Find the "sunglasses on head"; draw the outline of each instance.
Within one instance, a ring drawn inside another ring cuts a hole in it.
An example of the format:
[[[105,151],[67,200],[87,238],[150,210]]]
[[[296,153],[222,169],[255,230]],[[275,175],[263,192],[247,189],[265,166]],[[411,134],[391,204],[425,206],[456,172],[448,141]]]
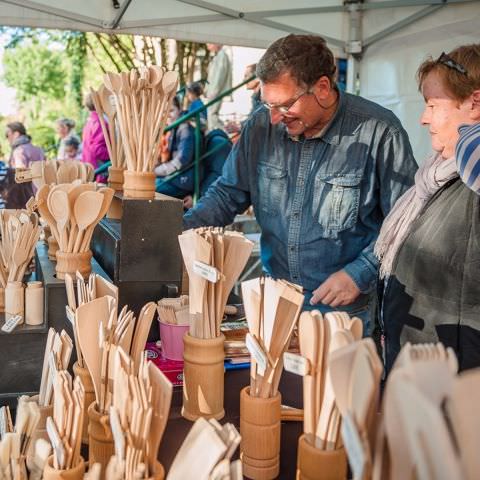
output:
[[[453,69],[460,73],[464,75],[467,75],[467,69],[462,65],[457,62],[444,52],[442,52],[442,53],[436,61],[436,63],[439,63],[448,67],[448,68]]]

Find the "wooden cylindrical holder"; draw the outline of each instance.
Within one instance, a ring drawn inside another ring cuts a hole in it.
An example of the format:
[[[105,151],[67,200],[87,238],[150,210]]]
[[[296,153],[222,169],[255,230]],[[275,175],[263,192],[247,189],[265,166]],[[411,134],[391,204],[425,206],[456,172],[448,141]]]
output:
[[[187,332],[184,336],[184,365],[183,398],[182,416],[190,421],[194,421],[200,417],[220,419],[225,416],[224,405],[224,335],[211,339],[201,339],[190,336]]]
[[[152,172],[134,172],[126,170],[124,172],[124,185],[123,183],[124,196],[128,198],[145,199],[155,199],[155,181],[156,175]]]
[[[27,287],[25,291],[25,323],[28,325],[39,325],[43,324],[44,316],[44,293],[43,282],[38,281],[27,282]]]
[[[24,287],[22,282],[8,282],[5,291],[5,320],[9,320],[12,316],[13,317],[17,315],[22,315],[22,320],[20,324],[24,322],[24,308],[25,296]]]
[[[249,396],[250,387],[245,387],[240,394],[240,434],[242,439],[240,445],[243,473],[245,477],[256,480],[270,480],[275,478],[279,475],[280,463],[281,403],[281,396],[279,392],[273,398],[262,398]]]
[[[115,454],[114,442],[108,414],[99,413],[97,407],[96,402],[92,402],[88,409],[88,415],[89,423],[88,427],[89,441],[89,460],[90,464],[97,462],[101,464],[102,468],[101,478],[104,478],[106,468],[111,456]]]
[[[32,435],[27,453],[27,466],[30,470],[35,457],[35,444],[37,440],[41,438],[49,442],[50,442],[46,429],[46,421],[49,416],[53,416],[53,404],[46,406],[39,406],[40,416],[39,421]],[[38,403],[39,396],[37,395],[30,397],[29,401]]]
[[[85,471],[85,463],[84,459],[80,456],[80,461],[77,466],[73,468],[65,470],[58,470],[53,467],[53,454],[48,459],[44,469],[43,476],[43,480],[83,480]]]
[[[125,169],[112,166],[108,168],[108,186],[116,191],[122,191],[123,189],[124,177],[124,173]]]
[[[89,407],[95,400],[95,394],[93,382],[91,378],[90,374],[87,368],[80,367],[77,361],[73,366],[73,371],[75,376],[79,377],[85,391],[83,406],[84,406],[84,412],[87,412]],[[82,435],[82,444],[88,444],[89,442],[88,428],[89,420],[88,415],[84,414],[83,422]]]
[[[2,314],[5,310],[5,291],[3,287],[0,287],[0,312],[2,312]]]
[[[330,451],[323,450],[316,448],[309,442],[304,433],[299,439],[298,443],[297,464],[297,471],[296,480],[346,480],[347,476],[347,459],[344,447],[339,449]]]
[[[59,249],[59,245],[57,241],[53,235],[50,235],[47,240],[48,246],[48,258],[52,261],[56,261],[56,253]]]
[[[57,251],[56,256],[57,256],[56,273],[58,279],[64,279],[66,272],[74,277],[78,270],[84,278],[87,278],[91,272],[91,265],[92,253],[89,249],[87,252],[77,253],[68,253]]]
[[[164,480],[165,476],[165,471],[163,465],[157,460],[155,464],[154,471],[149,473],[151,473],[151,475],[148,480]]]

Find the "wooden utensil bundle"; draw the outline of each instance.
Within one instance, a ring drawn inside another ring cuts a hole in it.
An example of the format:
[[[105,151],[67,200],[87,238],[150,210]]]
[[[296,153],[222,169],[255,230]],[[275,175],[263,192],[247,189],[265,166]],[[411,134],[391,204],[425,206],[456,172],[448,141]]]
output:
[[[166,123],[172,100],[178,86],[178,73],[171,71],[165,71],[162,67],[152,66],[138,71],[134,69],[129,72],[116,73],[105,73],[104,78],[104,84],[107,91],[91,92],[97,109],[104,112],[110,108],[109,101],[104,99],[109,97],[108,92],[114,96],[116,111],[116,121],[119,127],[121,139],[125,153],[127,170],[137,172],[152,172],[156,163],[158,148],[162,133]],[[111,154],[116,157],[113,147]],[[114,139],[115,135],[109,137]]]
[[[416,478],[428,480],[441,480],[455,478],[465,478],[469,480],[478,477],[479,460],[477,451],[479,432],[477,419],[478,400],[480,396],[480,377],[478,371],[472,371],[456,376],[458,366],[453,350],[440,344],[422,344],[414,345],[406,344],[400,353],[387,381],[382,404],[382,420],[378,429],[374,455],[373,478],[392,480],[411,478],[415,471]],[[471,405],[475,405],[475,414],[471,415]],[[473,438],[470,432],[475,432]]]
[[[155,311],[155,306],[153,302],[148,303],[142,308],[137,321],[126,305],[117,316],[116,300],[109,296],[104,296],[78,306],[76,310],[74,322],[77,338],[78,358],[82,357],[82,364],[85,364],[91,376],[94,386],[97,405],[100,413],[108,413],[112,400],[114,371],[114,360],[117,347],[120,347],[133,358],[135,372],[139,368],[143,352]]]
[[[115,455],[109,463],[106,474],[107,480],[123,479],[130,480],[141,478],[148,478],[155,473],[159,445],[165,429],[169,413],[173,388],[171,383],[153,363],[147,361],[146,354],[142,359],[138,374],[134,374],[134,362],[119,348],[116,355],[116,363],[114,385],[113,404],[110,408],[110,422],[115,443]]]
[[[117,168],[125,168],[125,151],[123,146],[122,137],[120,134],[120,125],[114,96],[111,91],[106,88],[105,85],[101,85],[97,91],[91,88],[90,93],[96,111],[98,115],[112,167]],[[106,116],[107,122],[104,121]]]
[[[190,335],[199,338],[212,338],[220,336],[220,326],[229,294],[245,266],[253,248],[253,243],[237,232],[224,231],[219,228],[201,228],[193,230],[188,230],[179,236],[180,247],[189,277],[189,294],[191,321],[190,326]]]
[[[275,280],[263,277],[247,281],[242,283],[242,292],[249,331],[246,338],[246,344],[252,355],[250,395],[254,397],[268,398],[276,395],[283,366],[283,353],[287,348],[302,307],[304,298],[300,287],[282,280]]]
[[[53,417],[48,417],[46,425],[48,435],[54,451],[53,460],[53,465],[55,469],[62,470],[74,468],[82,461],[80,455],[81,439],[84,411],[84,399],[85,393],[83,385],[78,377],[72,383],[72,379],[70,375],[66,370],[61,371],[57,371],[54,376],[54,388]]]
[[[0,439],[0,478],[3,480],[13,480],[25,478],[25,464],[26,454],[29,447],[32,435],[35,430],[40,419],[40,412],[38,406],[35,402],[27,401],[28,397],[20,397],[18,403],[15,426],[13,430],[12,426],[10,414],[8,407],[2,407],[2,416],[10,420],[3,430]]]
[[[26,210],[0,210],[0,231],[1,235],[0,248],[0,283],[5,289],[7,282],[22,281],[26,269],[30,263],[33,257],[36,244],[40,236],[41,229],[38,223],[38,216],[34,213],[29,214]]]
[[[305,369],[303,381],[304,399],[304,431],[307,441],[317,448],[323,450],[337,450],[341,445],[340,431],[341,419],[337,398],[333,386],[334,377],[330,362],[330,355],[335,351],[360,339],[362,335],[362,322],[357,318],[350,319],[348,314],[337,312],[329,312],[323,318],[320,312],[315,310],[301,313],[299,324],[299,332],[300,352],[304,360]],[[345,395],[350,395],[350,377],[348,377],[345,384],[346,391]],[[345,376],[351,372],[340,372]]]
[[[94,178],[94,168],[88,163],[75,160],[63,160],[49,159],[49,160],[33,162],[30,167],[31,180],[37,189],[41,188],[45,184],[49,185],[54,184],[65,184],[74,182],[78,182],[83,184],[92,182]]]
[[[53,379],[56,371],[63,370],[67,370],[73,348],[72,340],[64,329],[60,334],[56,333],[54,329],[50,328],[48,333],[45,350],[38,404],[41,406],[46,406],[51,404],[53,391]]]
[[[157,309],[160,320],[164,323],[179,325],[188,325],[190,321],[189,306],[189,299],[187,295],[183,295],[177,298],[163,298],[157,302]]]
[[[221,425],[214,418],[208,421],[203,418],[199,418],[195,422],[179,450],[168,474],[167,480],[182,480],[186,479],[207,480],[216,480],[225,479],[237,480],[243,479],[240,460],[230,463],[232,457],[240,442],[240,435],[233,425],[229,423]]]
[[[37,191],[36,198],[39,212],[42,217],[49,225],[53,235],[60,247],[60,251],[66,253],[79,253],[89,251],[91,238],[95,227],[105,215],[113,198],[114,190],[104,186],[96,191],[96,184],[92,183],[83,184],[73,183],[72,184],[44,185]]]

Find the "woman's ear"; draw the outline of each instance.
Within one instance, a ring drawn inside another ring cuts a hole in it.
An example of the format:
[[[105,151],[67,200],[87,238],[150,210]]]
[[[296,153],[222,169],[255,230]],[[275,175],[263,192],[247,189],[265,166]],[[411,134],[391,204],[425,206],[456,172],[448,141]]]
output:
[[[480,121],[480,90],[476,90],[472,93],[471,97],[472,101],[472,105],[470,115],[471,119],[475,121]]]

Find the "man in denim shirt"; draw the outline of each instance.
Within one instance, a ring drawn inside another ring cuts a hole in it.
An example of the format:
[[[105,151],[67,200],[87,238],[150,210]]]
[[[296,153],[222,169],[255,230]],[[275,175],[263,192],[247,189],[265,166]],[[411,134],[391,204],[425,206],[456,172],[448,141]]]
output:
[[[272,43],[257,66],[257,75],[261,81],[264,106],[255,112],[245,124],[241,137],[227,160],[222,175],[194,209],[185,214],[184,227],[190,228],[206,225],[218,226],[230,224],[236,215],[252,205],[261,228],[261,258],[266,272],[276,278],[283,278],[303,286],[306,294],[306,308],[317,308],[322,311],[342,310],[362,318],[367,334],[371,327],[371,308],[377,276],[377,261],[373,253],[373,247],[383,220],[397,200],[413,183],[417,165],[413,157],[407,134],[393,113],[368,100],[338,91],[334,83],[335,63],[333,55],[320,36],[290,35]]]

